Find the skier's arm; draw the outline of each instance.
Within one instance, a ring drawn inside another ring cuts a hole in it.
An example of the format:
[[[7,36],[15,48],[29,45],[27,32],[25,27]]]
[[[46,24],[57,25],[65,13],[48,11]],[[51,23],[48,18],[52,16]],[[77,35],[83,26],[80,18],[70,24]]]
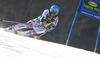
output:
[[[49,26],[48,27],[50,31],[55,29],[55,28],[57,25],[58,21],[58,17],[56,17],[53,23]]]
[[[44,11],[42,15],[40,20],[42,21],[40,22],[44,22],[47,15],[48,13],[49,15],[49,10],[47,9],[45,10]]]

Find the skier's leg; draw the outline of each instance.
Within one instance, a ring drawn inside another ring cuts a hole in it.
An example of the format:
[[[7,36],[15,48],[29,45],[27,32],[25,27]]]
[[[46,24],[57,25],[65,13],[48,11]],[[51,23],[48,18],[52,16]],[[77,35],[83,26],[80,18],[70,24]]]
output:
[[[36,35],[37,33],[36,34],[35,29],[37,29],[40,25],[40,20],[37,18],[33,19],[28,21],[26,26],[28,27],[26,28],[33,28],[33,30],[29,30],[25,32],[28,34],[32,34]]]
[[[24,23],[22,24],[17,24],[12,26],[13,29],[15,30],[24,29],[22,28],[27,28],[26,24],[27,26],[26,22],[24,25]]]
[[[40,37],[44,35],[47,31],[47,28],[36,28],[38,29],[34,29],[33,32],[33,36],[31,37],[35,38],[40,39]]]
[[[47,32],[48,29],[46,28],[38,27],[38,28],[33,30],[33,34],[35,35],[40,34]]]
[[[39,18],[35,18],[35,19],[29,21],[26,23],[31,23],[31,25],[30,25],[33,29],[33,33],[32,31],[33,35],[37,35],[38,34],[37,31],[39,29],[40,23],[40,19]],[[29,31],[29,33],[30,33],[30,32]],[[39,32],[39,34],[40,34],[40,33]]]
[[[18,24],[8,27],[7,30],[19,30],[25,28],[31,28],[30,24],[26,23],[21,24],[23,23],[19,24]]]
[[[6,29],[8,30],[17,30],[23,28],[25,28],[25,24],[18,24],[11,26]]]
[[[27,22],[28,23],[29,23],[33,26],[31,27],[36,26],[34,27],[40,26],[40,20],[38,18],[34,18],[36,19],[33,19]]]
[[[41,34],[47,32],[47,28],[46,28],[34,27],[33,30],[29,30],[25,32],[28,34],[38,35]]]

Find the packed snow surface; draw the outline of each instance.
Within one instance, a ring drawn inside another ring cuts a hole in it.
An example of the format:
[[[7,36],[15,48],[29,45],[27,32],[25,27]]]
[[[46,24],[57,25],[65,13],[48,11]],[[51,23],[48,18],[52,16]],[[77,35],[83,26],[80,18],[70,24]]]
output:
[[[51,42],[41,40],[33,39],[35,38],[30,38],[18,35],[16,35],[12,33],[7,32],[2,28],[0,28],[0,58],[24,58],[22,57],[26,58],[30,58],[28,57],[33,58],[100,58],[100,55],[96,53],[88,51],[86,51],[82,49],[75,48],[64,45]]]

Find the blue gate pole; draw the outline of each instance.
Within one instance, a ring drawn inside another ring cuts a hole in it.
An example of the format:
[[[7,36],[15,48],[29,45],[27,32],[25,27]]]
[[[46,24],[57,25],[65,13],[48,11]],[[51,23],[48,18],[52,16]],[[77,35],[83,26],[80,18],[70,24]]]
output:
[[[94,50],[95,54],[96,52],[98,43],[100,32],[100,24],[99,27],[97,38]]]
[[[76,18],[78,14],[78,11],[77,11],[74,19],[70,30],[66,43],[66,45],[68,45],[69,39],[73,28]]]
[[[66,45],[68,45],[69,40],[73,27],[78,14],[80,8],[83,1],[84,0],[80,0],[82,1],[80,2],[77,10],[73,21],[69,34],[66,42]]]

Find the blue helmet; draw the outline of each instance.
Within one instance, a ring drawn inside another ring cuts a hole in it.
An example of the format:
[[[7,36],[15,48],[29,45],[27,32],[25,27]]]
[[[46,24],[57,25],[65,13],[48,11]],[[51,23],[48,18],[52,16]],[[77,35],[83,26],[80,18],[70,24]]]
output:
[[[54,12],[59,13],[59,7],[57,5],[53,5],[52,7],[51,5],[50,12],[50,13]]]

